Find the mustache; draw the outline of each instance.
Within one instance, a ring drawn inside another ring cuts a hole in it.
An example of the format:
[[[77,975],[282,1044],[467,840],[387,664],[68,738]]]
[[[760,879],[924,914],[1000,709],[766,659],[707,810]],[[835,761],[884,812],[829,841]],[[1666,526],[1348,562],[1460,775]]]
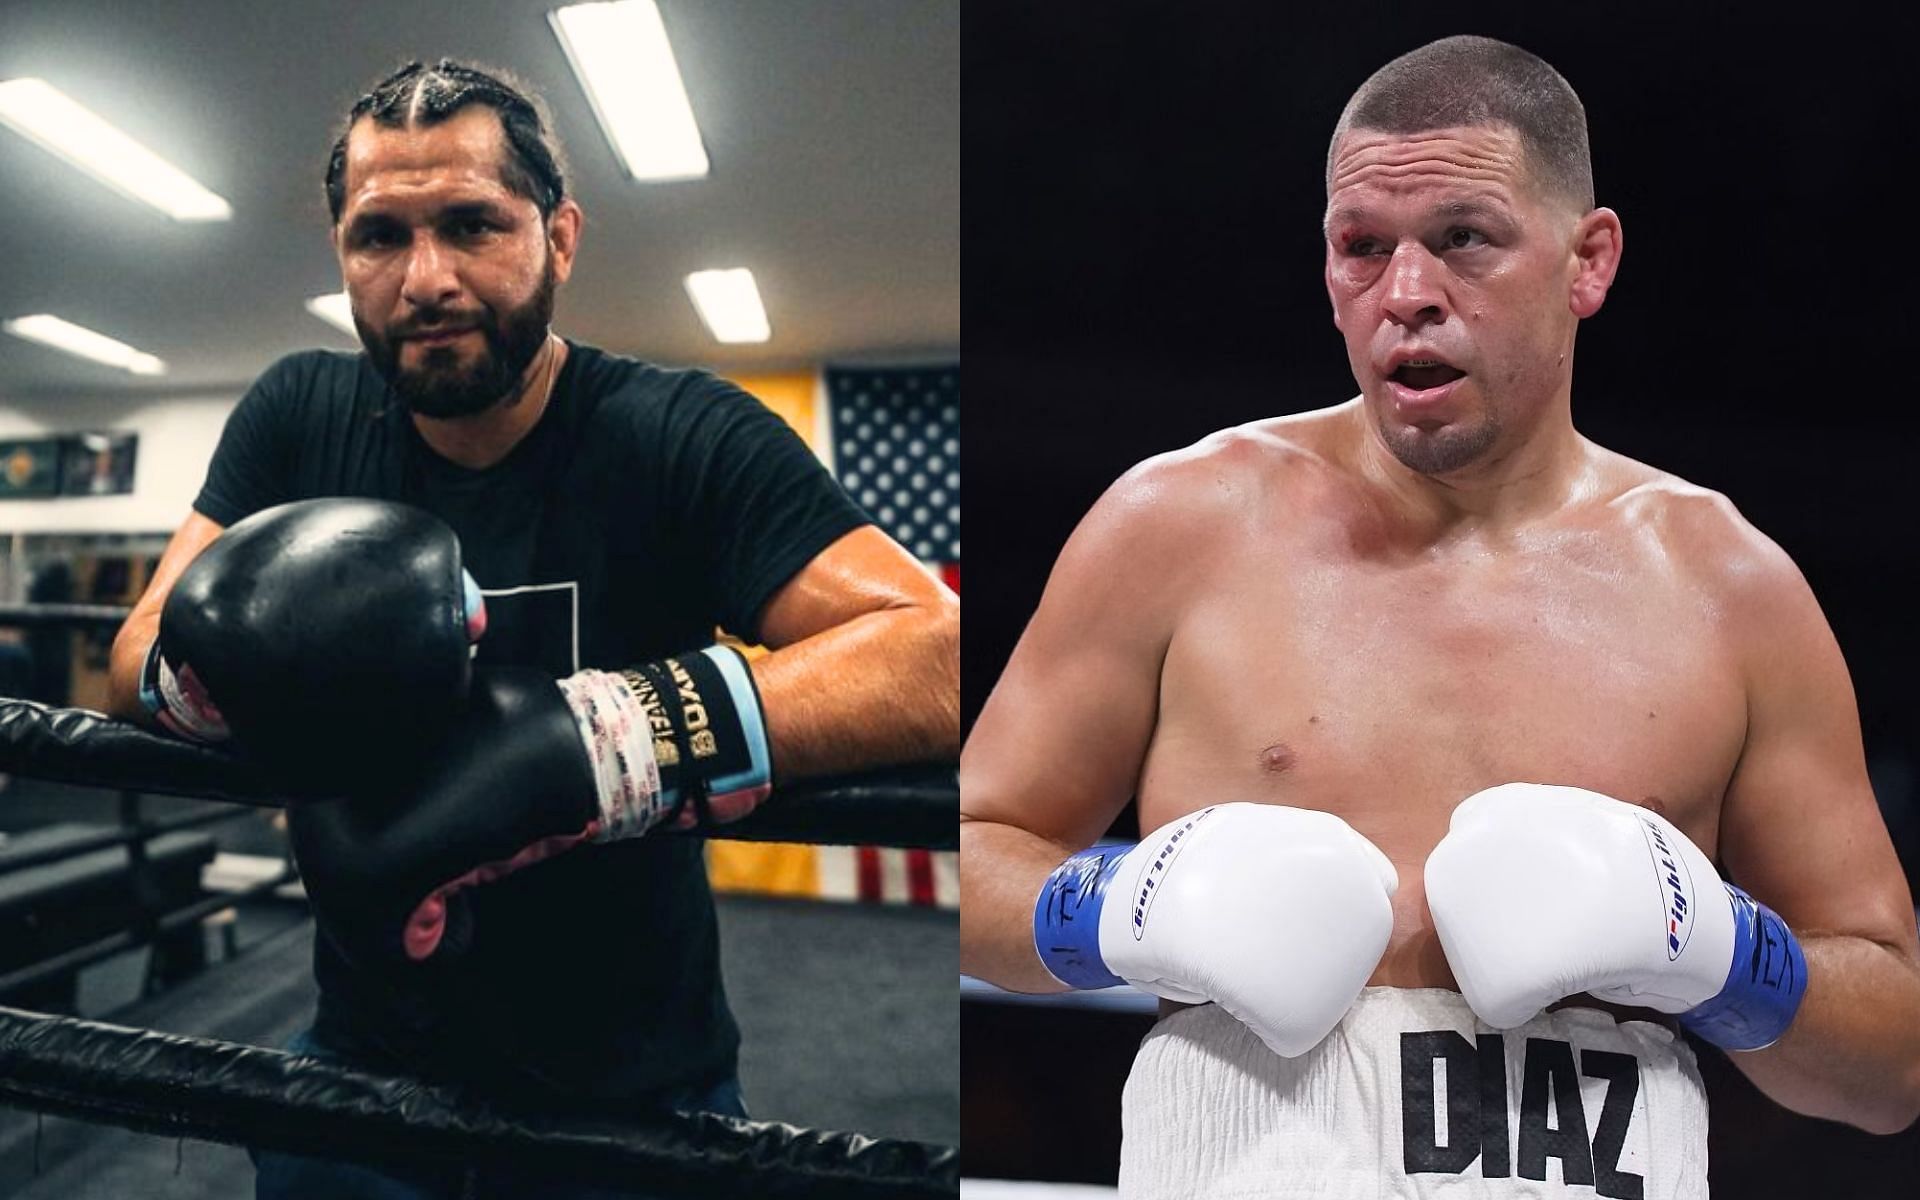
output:
[[[469,327],[483,327],[486,315],[484,311],[460,312],[449,310],[435,310],[425,312],[406,322],[388,326],[387,333],[390,338],[399,339]]]

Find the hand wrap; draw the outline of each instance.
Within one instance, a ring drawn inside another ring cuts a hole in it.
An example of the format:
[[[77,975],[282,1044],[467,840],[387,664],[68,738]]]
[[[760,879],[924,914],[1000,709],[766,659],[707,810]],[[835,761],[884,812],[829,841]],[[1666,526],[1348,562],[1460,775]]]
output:
[[[714,646],[617,672],[585,671],[559,682],[579,728],[595,778],[601,818],[595,837],[602,841],[637,836],[665,821],[683,829],[723,824],[746,816],[770,791],[770,755],[758,695],[743,656],[728,647]]]

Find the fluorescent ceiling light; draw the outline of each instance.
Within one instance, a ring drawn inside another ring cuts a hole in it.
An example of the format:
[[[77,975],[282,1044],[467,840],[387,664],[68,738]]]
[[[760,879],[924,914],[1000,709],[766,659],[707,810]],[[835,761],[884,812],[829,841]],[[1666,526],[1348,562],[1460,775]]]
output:
[[[358,338],[358,331],[353,321],[349,300],[344,291],[310,298],[305,303],[306,309],[313,315],[353,337]]]
[[[228,202],[44,81],[31,77],[0,82],[0,121],[56,155],[126,195],[156,207],[177,221],[229,220],[233,214]]]
[[[137,375],[150,376],[163,374],[167,368],[162,360],[106,336],[47,314],[37,314],[4,321],[5,332],[27,340],[38,342],[73,355],[122,369]]]
[[[698,271],[688,275],[685,281],[686,288],[699,315],[717,341],[724,343],[748,343],[769,341],[770,327],[752,272],[745,268]]]
[[[655,0],[618,0],[569,6],[552,11],[548,18],[605,134],[624,169],[633,179],[654,181],[703,178],[711,167]]]

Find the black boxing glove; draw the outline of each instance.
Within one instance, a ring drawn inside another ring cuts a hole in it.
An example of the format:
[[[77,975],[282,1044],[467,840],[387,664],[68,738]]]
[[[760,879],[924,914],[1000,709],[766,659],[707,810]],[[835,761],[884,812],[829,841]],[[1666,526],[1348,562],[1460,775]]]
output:
[[[342,790],[397,758],[411,761],[413,746],[449,728],[469,685],[472,645],[485,629],[485,610],[477,586],[463,568],[459,540],[445,524],[422,510],[384,501],[340,498],[301,501],[264,510],[229,527],[187,567],[168,596],[142,678],[141,698],[164,728],[194,740],[232,742],[296,790]]]
[[[770,756],[759,701],[745,659],[732,649],[716,646],[620,672],[586,671],[558,682],[529,667],[476,667],[468,705],[451,734],[424,754],[412,772],[352,798],[290,807],[289,831],[317,922],[346,957],[365,966],[455,958],[473,937],[460,893],[586,844],[640,836],[662,825],[690,828],[736,820],[750,812],[770,791]]]

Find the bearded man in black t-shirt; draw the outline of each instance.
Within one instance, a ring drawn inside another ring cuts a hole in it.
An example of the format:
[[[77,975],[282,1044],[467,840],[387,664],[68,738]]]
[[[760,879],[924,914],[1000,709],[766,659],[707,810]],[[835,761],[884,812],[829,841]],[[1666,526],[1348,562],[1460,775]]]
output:
[[[444,521],[484,599],[485,631],[473,651],[474,690],[491,689],[491,726],[440,754],[477,756],[440,786],[429,769],[402,799],[460,828],[540,818],[511,812],[520,795],[487,792],[488,754],[587,762],[586,779],[631,748],[569,744],[568,722],[521,717],[533,707],[622,703],[681,677],[659,665],[712,660],[723,704],[759,746],[759,778],[730,797],[763,795],[767,782],[958,754],[958,601],[859,511],[787,426],[747,394],[703,371],[668,371],[562,339],[550,330],[554,296],[574,266],[582,225],[543,106],[504,75],[448,62],[403,67],[354,105],[326,169],[332,236],[365,353],[294,353],[265,371],[231,415],[201,491],[113,648],[112,709],[197,736],[220,737],[221,709],[166,652],[162,613],[180,577],[229,525],[284,503],[338,496],[402,502]],[[460,1081],[547,1106],[640,1112],[667,1108],[742,1113],[736,1079],[738,1033],[721,988],[712,900],[697,839],[630,836],[464,891],[470,938],[451,969],[395,972],[315,886],[330,873],[400,860],[412,848],[359,844],[318,816],[324,805],[289,810],[323,935],[315,941],[320,1010],[297,1048],[378,1070]],[[259,1153],[261,1197],[449,1195],[461,1179]],[[749,666],[717,650],[669,657],[713,642],[716,625],[772,649]],[[544,1180],[489,1180],[502,1193],[585,1197]],[[293,598],[312,607],[354,603],[318,587]]]

